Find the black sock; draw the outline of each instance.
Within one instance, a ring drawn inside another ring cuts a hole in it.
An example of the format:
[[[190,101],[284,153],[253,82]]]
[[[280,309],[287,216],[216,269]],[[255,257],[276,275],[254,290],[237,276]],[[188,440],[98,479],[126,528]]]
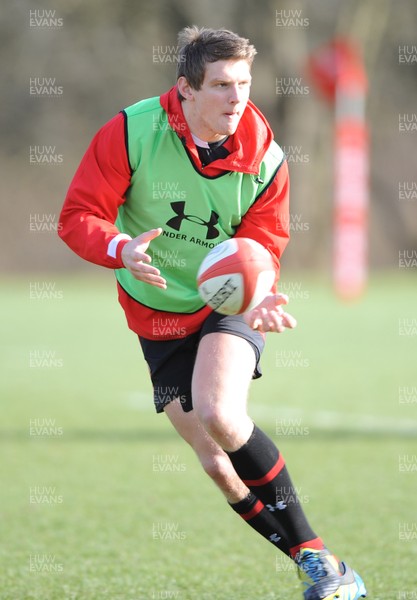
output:
[[[290,551],[285,539],[284,535],[280,528],[280,524],[266,508],[262,502],[250,491],[248,496],[237,503],[230,504],[231,508],[236,512],[254,529],[284,553],[290,556]]]
[[[280,531],[293,557],[296,550],[306,542],[309,547],[316,548],[323,547],[323,542],[312,530],[304,514],[285,465],[284,459],[271,439],[266,435],[255,425],[252,434],[247,442],[237,451],[228,453],[231,461],[240,478],[263,504],[280,526]]]

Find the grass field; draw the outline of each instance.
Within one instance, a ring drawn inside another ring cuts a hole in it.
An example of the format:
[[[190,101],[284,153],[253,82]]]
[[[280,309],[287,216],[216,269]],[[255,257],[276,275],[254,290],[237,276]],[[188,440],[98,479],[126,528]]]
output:
[[[89,275],[60,278],[42,274],[2,280],[1,396],[1,554],[0,599],[5,600],[127,600],[175,598],[179,600],[296,600],[301,598],[293,565],[250,529],[225,504],[223,498],[201,470],[191,450],[175,434],[164,417],[153,413],[151,390],[135,336],[127,330],[121,309],[117,305],[112,274],[92,268]],[[264,377],[252,385],[249,410],[259,425],[269,432],[284,454],[305,509],[316,532],[326,539],[328,546],[360,572],[367,584],[369,599],[417,599],[417,301],[415,278],[383,274],[375,277],[363,301],[349,305],[337,302],[325,283],[301,276],[285,283],[299,327],[279,336],[269,335],[263,362]]]

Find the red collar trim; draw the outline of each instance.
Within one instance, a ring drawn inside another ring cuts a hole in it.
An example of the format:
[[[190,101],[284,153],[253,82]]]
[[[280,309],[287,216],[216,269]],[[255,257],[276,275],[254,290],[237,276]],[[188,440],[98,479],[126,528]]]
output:
[[[186,146],[193,159],[195,166],[207,176],[216,176],[225,171],[234,171],[258,175],[262,160],[273,139],[273,133],[265,117],[253,103],[249,101],[235,133],[226,141],[226,146],[231,152],[226,158],[215,161],[203,169],[197,150],[184,116],[181,102],[178,98],[176,85],[160,97],[161,106],[167,112],[169,124]]]

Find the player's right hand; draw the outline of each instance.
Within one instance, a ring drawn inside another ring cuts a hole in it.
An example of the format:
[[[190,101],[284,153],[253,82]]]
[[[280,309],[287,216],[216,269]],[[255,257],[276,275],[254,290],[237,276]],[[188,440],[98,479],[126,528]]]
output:
[[[258,306],[244,314],[244,318],[250,327],[263,333],[270,332],[274,332],[281,333],[287,329],[294,329],[297,325],[297,321],[293,316],[283,310],[282,305],[287,305],[289,301],[288,296],[280,293],[274,294],[270,293],[264,299]]]
[[[122,261],[125,267],[136,279],[163,289],[167,288],[166,280],[160,275],[160,271],[155,267],[151,265],[151,257],[145,253],[151,241],[162,233],[162,228],[158,228],[143,233],[125,244],[122,250],[121,255]]]

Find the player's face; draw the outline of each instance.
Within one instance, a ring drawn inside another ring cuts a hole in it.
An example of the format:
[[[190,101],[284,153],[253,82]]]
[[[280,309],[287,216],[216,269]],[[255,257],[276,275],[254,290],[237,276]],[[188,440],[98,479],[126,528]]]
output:
[[[205,141],[210,142],[217,141],[235,132],[248,102],[251,82],[250,67],[246,60],[221,60],[216,62],[207,64],[204,80],[200,90],[194,90],[188,87],[186,118],[193,134]]]

